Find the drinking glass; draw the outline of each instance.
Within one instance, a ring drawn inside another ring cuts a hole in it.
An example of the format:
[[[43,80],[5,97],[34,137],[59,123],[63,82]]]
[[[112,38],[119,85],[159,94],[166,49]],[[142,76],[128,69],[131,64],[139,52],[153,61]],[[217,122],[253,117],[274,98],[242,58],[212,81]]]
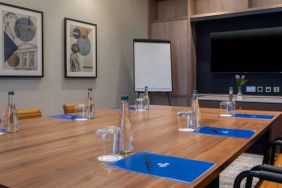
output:
[[[75,120],[78,121],[84,121],[88,120],[87,113],[87,105],[85,104],[79,104],[75,106]]]
[[[224,102],[220,102],[220,116],[227,117],[232,117],[234,113],[234,109],[233,102],[229,101],[222,101]]]
[[[136,110],[137,111],[145,111],[146,102],[144,98],[138,98],[135,100]]]
[[[107,127],[101,128],[96,131],[97,136],[99,141],[99,145],[101,146],[101,151],[102,155],[101,155],[97,158],[99,161],[106,162],[114,162],[119,160],[123,158],[118,154],[120,154],[119,145],[119,134],[120,128],[115,126],[109,126]]]
[[[178,123],[178,129],[179,131],[183,131],[190,132],[195,130],[195,126],[193,126],[193,112],[191,111],[179,111],[178,113],[177,111]]]

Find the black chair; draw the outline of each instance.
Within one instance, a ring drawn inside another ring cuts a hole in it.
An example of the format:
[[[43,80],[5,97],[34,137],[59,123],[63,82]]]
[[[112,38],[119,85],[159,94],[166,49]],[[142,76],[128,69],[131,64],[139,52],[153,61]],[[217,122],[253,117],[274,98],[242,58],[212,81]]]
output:
[[[10,188],[6,186],[5,186],[1,184],[0,183],[0,188]]]
[[[255,167],[250,170],[242,172],[237,176],[234,182],[234,188],[240,188],[240,187],[242,180],[246,178],[246,183],[245,188],[251,188],[253,179],[255,177],[260,179],[260,180],[256,187],[278,187],[276,183],[281,183],[282,185],[282,166],[282,156],[281,151],[282,141],[282,137],[279,137],[269,144],[265,152],[263,161],[263,165],[260,165]],[[267,185],[265,181],[276,182],[271,185]]]
[[[234,188],[240,188],[241,183],[243,179],[247,178],[245,188],[251,188],[252,186],[252,181],[254,177],[259,178],[260,180],[259,184],[261,184],[261,181],[265,180],[277,183],[282,183],[282,168],[280,167],[276,167],[271,165],[263,164],[265,165],[260,165],[255,167],[250,170],[242,172],[237,176],[234,182]]]
[[[282,156],[281,151],[282,141],[282,137],[278,137],[272,142],[270,142],[265,152],[264,157],[263,164],[268,164],[278,166],[282,165]]]

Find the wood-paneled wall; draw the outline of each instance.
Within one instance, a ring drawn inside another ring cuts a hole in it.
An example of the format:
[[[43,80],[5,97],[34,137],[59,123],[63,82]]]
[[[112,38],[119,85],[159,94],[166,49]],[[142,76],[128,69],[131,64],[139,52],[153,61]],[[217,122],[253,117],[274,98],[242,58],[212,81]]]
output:
[[[215,12],[230,11],[235,11],[245,9],[249,8],[248,7],[248,1],[246,0],[195,0],[195,13],[198,14],[202,14]]]
[[[187,0],[172,0],[174,1],[168,0],[157,1],[158,10],[157,8],[158,14],[158,18],[156,19],[168,19],[172,18],[183,17],[187,15]]]
[[[254,8],[264,9],[262,8],[276,7],[282,7],[282,0],[149,0],[149,33],[151,39],[163,39],[172,41],[173,84],[174,88],[173,96],[182,98],[185,97],[191,97],[192,90],[196,85],[196,57],[195,34],[190,19],[196,17],[230,13],[235,12],[246,11]]]
[[[282,0],[251,0],[251,7],[264,7],[271,6],[275,5],[282,4]]]
[[[187,74],[188,66],[187,62],[188,58],[188,48],[187,39],[188,35],[187,31],[188,27],[188,20],[184,19],[186,20],[181,20],[171,21],[152,23],[151,28],[151,39],[162,39],[171,41],[172,48],[172,61],[173,83],[173,95],[187,95],[188,91],[188,87],[187,86],[188,82],[188,78]]]

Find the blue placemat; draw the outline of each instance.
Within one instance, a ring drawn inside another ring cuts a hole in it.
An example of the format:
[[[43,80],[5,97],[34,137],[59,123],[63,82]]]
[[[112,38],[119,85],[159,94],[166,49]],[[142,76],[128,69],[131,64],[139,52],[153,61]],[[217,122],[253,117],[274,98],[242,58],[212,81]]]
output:
[[[249,114],[243,114],[238,113],[234,114],[234,117],[237,118],[245,118],[258,119],[262,119],[269,120],[273,119],[274,116],[272,115],[263,115]]]
[[[47,117],[57,119],[70,120],[75,120],[81,118],[83,118],[83,116],[70,114],[62,114],[58,115],[49,116]]]
[[[134,107],[128,107],[128,110],[131,111],[135,111],[137,109]],[[112,109],[118,110],[122,109],[118,106],[114,106],[116,107],[112,107]]]
[[[241,138],[247,139],[251,137],[255,134],[256,131],[252,130],[244,130],[236,129],[222,128],[216,127],[205,126],[193,132],[197,133],[213,135],[228,137]]]
[[[0,128],[0,136],[5,134],[6,130],[7,129],[4,129]]]
[[[216,164],[214,163],[206,162],[180,158],[162,155],[144,152],[140,152],[133,155],[113,163],[110,166],[126,170],[153,176],[164,178],[181,182],[190,183],[205,173]],[[148,168],[145,158],[149,159],[150,163],[151,169]]]

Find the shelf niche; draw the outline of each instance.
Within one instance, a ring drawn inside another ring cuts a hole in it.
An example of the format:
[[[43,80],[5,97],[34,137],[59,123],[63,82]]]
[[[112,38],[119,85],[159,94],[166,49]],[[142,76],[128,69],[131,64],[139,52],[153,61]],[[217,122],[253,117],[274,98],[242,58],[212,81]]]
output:
[[[249,11],[265,9],[279,8],[282,7],[282,0],[187,0],[190,1],[190,4],[193,5],[191,9],[192,14],[191,15],[192,18],[197,17],[213,16],[217,15],[228,14],[243,12],[242,13]]]
[[[258,8],[278,5],[280,4],[282,7],[282,0],[249,0],[250,2],[250,7],[248,8]]]
[[[195,2],[193,2],[194,7],[192,8],[194,9],[193,14],[197,15],[200,14],[204,14],[220,12],[231,11],[245,10],[245,9],[249,8],[249,0],[191,0]]]

